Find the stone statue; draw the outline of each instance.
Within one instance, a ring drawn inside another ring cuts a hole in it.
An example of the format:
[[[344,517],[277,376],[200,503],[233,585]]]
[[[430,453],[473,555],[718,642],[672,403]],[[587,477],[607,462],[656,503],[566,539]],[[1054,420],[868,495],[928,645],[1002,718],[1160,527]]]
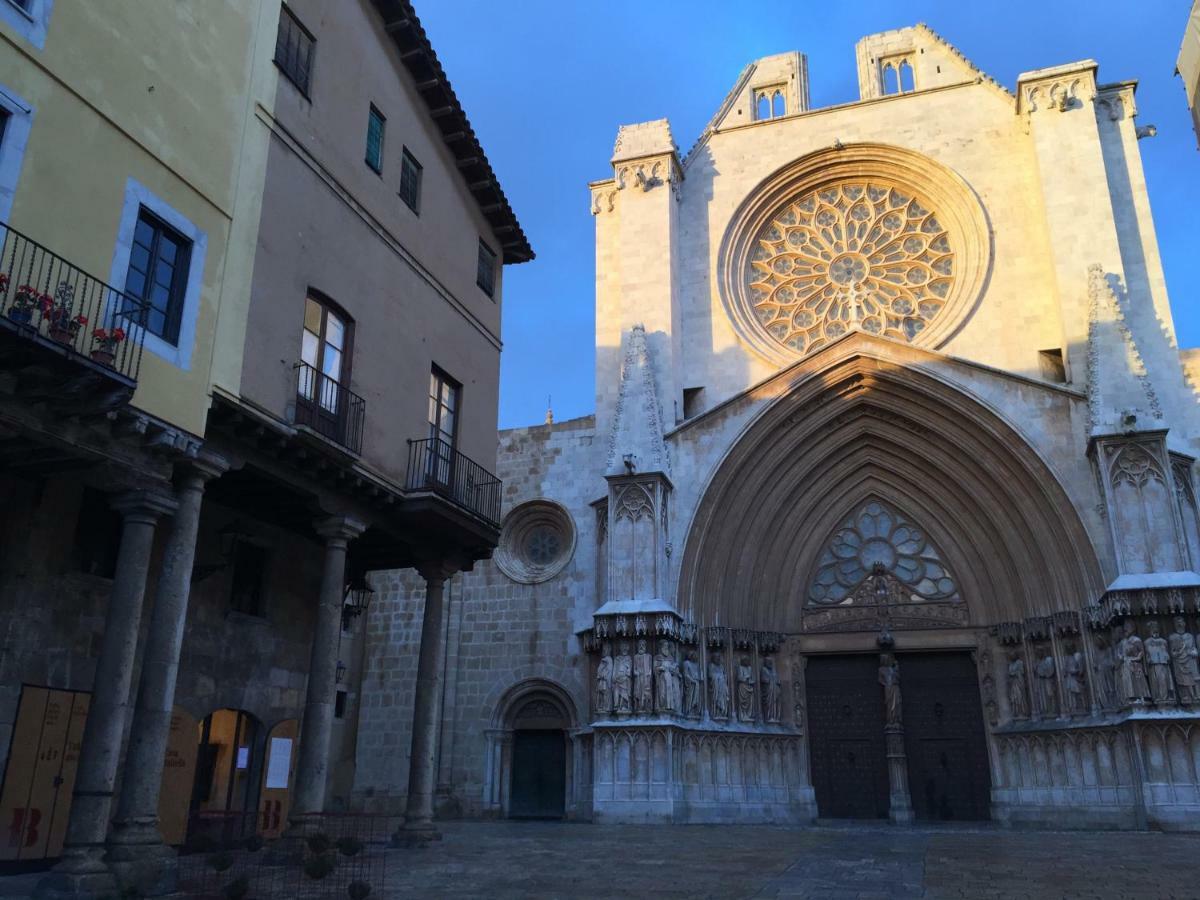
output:
[[[632,712],[632,659],[629,653],[629,641],[621,641],[619,645],[619,653],[614,660],[612,684],[612,695],[613,711],[618,714],[628,714]]]
[[[1051,651],[1047,649],[1044,656],[1040,659],[1035,667],[1035,674],[1038,679],[1040,704],[1042,713],[1048,716],[1057,716],[1059,711],[1057,693],[1055,682],[1055,661]]]
[[[721,654],[717,651],[708,662],[707,671],[712,718],[727,719],[730,713],[730,692]]]
[[[1135,623],[1131,620],[1126,620],[1124,627],[1124,636],[1115,649],[1117,674],[1121,700],[1128,702],[1142,702],[1150,696],[1150,691],[1146,676],[1144,661],[1145,652],[1143,642],[1137,634]]]
[[[1186,620],[1181,616],[1176,616],[1173,622],[1174,631],[1168,639],[1173,671],[1177,690],[1177,697],[1180,702],[1189,703],[1200,700],[1200,666],[1196,640],[1194,636],[1186,630]]]
[[[880,659],[880,666],[878,670],[878,680],[883,689],[886,720],[886,724],[890,726],[902,724],[902,705],[900,689],[900,679],[898,667],[894,657],[890,654],[881,654]]]
[[[596,670],[594,693],[594,709],[597,716],[608,715],[612,710],[612,695],[613,661],[610,642],[604,642],[603,651]]]
[[[998,722],[998,707],[996,699],[996,689],[993,676],[989,673],[984,675],[981,681],[981,690],[988,719],[990,725],[995,726]]]
[[[653,710],[653,659],[647,649],[647,643],[645,639],[638,639],[637,644],[637,651],[633,658],[633,689],[634,711],[638,714],[651,714]]]
[[[781,683],[772,657],[767,656],[762,659],[760,681],[764,720],[769,723],[778,723],[781,718]]]
[[[754,671],[747,656],[742,656],[736,671],[737,691],[737,708],[738,720],[746,722],[753,721],[755,717],[755,699],[754,686],[755,680]]]
[[[658,653],[654,661],[655,673],[655,695],[657,711],[674,713],[679,711],[681,699],[680,671],[671,642],[666,639],[659,642]]]
[[[1064,687],[1066,692],[1068,711],[1073,714],[1086,712],[1088,705],[1085,689],[1086,679],[1086,662],[1082,652],[1076,647],[1074,643],[1068,642],[1065,646],[1066,657],[1064,667]]]
[[[1097,687],[1103,704],[1108,705],[1115,703],[1117,695],[1116,687],[1115,654],[1114,644],[1101,635],[1096,636],[1096,667],[1098,675]]]
[[[683,706],[684,714],[689,717],[699,717],[701,713],[701,672],[696,653],[691,650],[683,664],[682,671],[684,687]]]
[[[1150,636],[1144,640],[1145,655],[1148,667],[1151,696],[1156,704],[1173,703],[1176,698],[1171,675],[1171,657],[1167,640],[1161,636],[1159,623],[1152,620],[1149,624]]]
[[[1008,690],[1008,696],[1011,712],[1014,719],[1025,719],[1029,717],[1029,705],[1027,689],[1025,664],[1017,651],[1011,651],[1008,656],[1009,662],[1007,670]]]

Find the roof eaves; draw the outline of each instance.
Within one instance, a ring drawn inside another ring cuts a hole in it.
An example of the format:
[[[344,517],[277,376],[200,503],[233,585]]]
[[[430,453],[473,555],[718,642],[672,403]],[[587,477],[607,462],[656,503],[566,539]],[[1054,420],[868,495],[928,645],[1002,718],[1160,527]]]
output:
[[[509,202],[409,0],[371,0],[383,19],[385,28],[399,52],[400,59],[413,78],[415,87],[452,155],[469,192],[499,240],[504,264],[532,261],[535,254]]]

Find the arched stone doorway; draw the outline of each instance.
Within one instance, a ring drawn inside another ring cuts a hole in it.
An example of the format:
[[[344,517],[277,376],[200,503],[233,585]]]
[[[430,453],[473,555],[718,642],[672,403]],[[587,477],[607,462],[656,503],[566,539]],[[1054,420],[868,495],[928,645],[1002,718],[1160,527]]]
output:
[[[213,711],[197,724],[198,742],[187,838],[192,841],[202,835],[225,838],[239,837],[255,833],[258,827],[258,803],[263,761],[264,728],[258,719],[246,711],[226,708]]]
[[[561,686],[545,679],[529,679],[512,687],[500,701],[488,733],[487,771],[485,775],[485,808],[490,814],[503,817],[554,819],[573,817],[577,814],[575,795],[585,754],[576,737],[577,718],[574,702]]]
[[[1063,484],[1016,428],[969,394],[924,370],[929,354],[856,334],[779,376],[768,389],[778,398],[753,420],[719,463],[701,496],[688,531],[680,568],[677,607],[712,647],[726,649],[731,639],[750,645],[757,634],[786,636],[778,649],[793,726],[804,735],[820,817],[989,818],[991,785],[998,782],[996,740],[984,724],[998,725],[997,684],[1005,684],[996,629],[1020,621],[1066,623],[1028,634],[1026,673],[1079,626],[1079,604],[1104,592],[1100,568],[1084,524]],[[885,712],[884,666],[898,667],[901,701]]]

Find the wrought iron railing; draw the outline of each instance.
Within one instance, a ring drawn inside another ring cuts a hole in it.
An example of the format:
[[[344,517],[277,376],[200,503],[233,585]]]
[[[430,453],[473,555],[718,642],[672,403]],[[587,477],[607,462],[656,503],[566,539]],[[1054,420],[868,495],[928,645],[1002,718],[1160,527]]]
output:
[[[409,440],[409,457],[406,486],[408,490],[428,490],[442,495],[458,506],[480,517],[495,527],[499,527],[502,483],[496,476],[454,449],[453,445],[437,439]]]
[[[144,302],[111,286],[80,269],[49,249],[6,224],[0,224],[0,321],[20,334],[84,357],[133,381],[138,377],[146,329],[142,327],[146,308]]]
[[[365,400],[336,381],[308,364],[301,362],[296,365],[297,379],[296,424],[307,426],[322,436],[357,454],[361,452],[365,417]]]

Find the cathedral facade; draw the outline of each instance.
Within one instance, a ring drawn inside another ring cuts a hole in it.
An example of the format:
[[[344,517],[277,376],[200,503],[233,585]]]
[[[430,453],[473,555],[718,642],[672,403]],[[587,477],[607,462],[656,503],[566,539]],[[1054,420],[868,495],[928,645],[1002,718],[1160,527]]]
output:
[[[935,33],[921,25],[866,37],[857,46],[859,101],[810,109],[806,57],[790,52],[749,64],[692,148],[682,154],[665,119],[619,128],[608,177],[589,185],[596,230],[596,411],[592,417],[501,432],[498,474],[505,484],[503,532],[494,558],[449,582],[436,775],[439,812],[447,816],[557,816],[607,822],[810,822],[815,819],[992,820],[1014,825],[1194,828],[1200,827],[1200,537],[1194,459],[1200,446],[1196,385],[1200,355],[1177,347],[1139,152],[1134,82],[1102,83],[1091,59],[1025,73],[1010,92]],[[399,809],[404,798],[422,586],[399,573],[376,573],[362,672],[353,799],[365,809]]]

